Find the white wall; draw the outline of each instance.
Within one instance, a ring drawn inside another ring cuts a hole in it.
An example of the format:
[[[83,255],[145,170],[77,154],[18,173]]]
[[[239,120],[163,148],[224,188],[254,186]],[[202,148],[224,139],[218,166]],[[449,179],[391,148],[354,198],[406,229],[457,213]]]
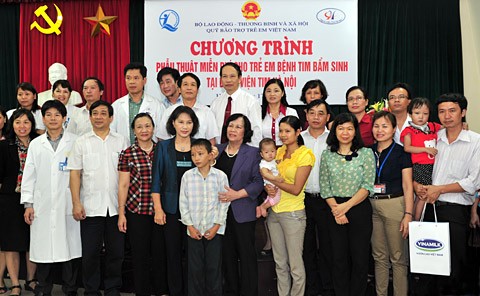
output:
[[[464,85],[464,93],[467,98],[469,103],[467,115],[467,119],[470,129],[477,132],[480,132],[480,52],[480,17],[480,1],[476,0],[460,0],[460,12],[461,20],[462,42],[463,65]]]

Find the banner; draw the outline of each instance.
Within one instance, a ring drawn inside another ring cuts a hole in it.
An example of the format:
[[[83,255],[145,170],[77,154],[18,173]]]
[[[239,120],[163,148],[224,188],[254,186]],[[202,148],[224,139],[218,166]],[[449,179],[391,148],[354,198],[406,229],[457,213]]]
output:
[[[200,1],[190,0],[160,1],[146,0],[145,5],[145,64],[149,70],[148,77],[147,92],[161,98],[160,88],[156,82],[156,73],[162,68],[166,66],[178,69],[181,73],[192,72],[199,76],[201,81],[199,100],[205,104],[210,104],[212,100],[223,92],[219,77],[219,71],[222,64],[230,61],[238,63],[242,69],[242,87],[261,101],[264,84],[271,78],[279,78],[284,82],[289,104],[295,105],[302,104],[299,99],[303,85],[309,80],[318,79],[323,80],[329,94],[327,101],[331,104],[345,104],[345,92],[349,87],[357,84],[357,0],[313,1]]]

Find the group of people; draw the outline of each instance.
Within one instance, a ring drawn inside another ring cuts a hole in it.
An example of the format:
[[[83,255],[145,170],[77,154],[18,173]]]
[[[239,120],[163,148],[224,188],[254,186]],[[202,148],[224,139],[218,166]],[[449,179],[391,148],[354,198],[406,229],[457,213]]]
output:
[[[480,135],[463,127],[468,101],[460,94],[441,95],[436,102],[441,125],[429,122],[430,100],[413,97],[408,84],[396,83],[387,93],[389,111],[367,112],[368,96],[363,87],[355,86],[346,91],[347,112],[334,116],[327,101],[328,93],[321,80],[311,80],[303,86],[301,101],[307,105],[299,112],[288,106],[284,84],[280,79],[270,79],[264,86],[261,104],[240,86],[242,71],[236,63],[224,63],[219,73],[225,92],[207,106],[197,102],[200,80],[194,73],[180,73],[170,67],[158,71],[157,80],[165,98],[161,100],[144,93],[147,71],[144,65],[133,63],[124,68],[127,95],[110,104],[101,100],[105,87],[97,77],[87,77],[82,84],[85,106],[77,108],[65,70],[56,64],[51,74],[63,74],[52,83],[51,100],[45,100],[39,107],[36,89],[28,82],[17,86],[18,108],[1,113],[0,170],[0,272],[5,261],[12,283],[10,295],[21,295],[18,276],[19,252],[27,251],[27,288],[37,295],[50,295],[53,287],[52,268],[61,264],[64,294],[77,294],[76,279],[81,268],[85,295],[98,295],[102,281],[105,295],[118,295],[122,282],[121,272],[126,237],[131,248],[135,294],[143,295],[258,295],[258,270],[255,243],[256,218],[265,217],[275,263],[278,295],[365,295],[370,254],[374,258],[376,295],[387,295],[390,267],[393,272],[394,295],[408,295],[408,252],[406,246],[410,223],[425,211],[425,220],[432,220],[434,203],[438,220],[450,222],[452,249],[452,275],[446,279],[419,275],[424,284],[417,294],[426,295],[470,293],[476,283],[468,273],[467,237],[469,225],[479,225],[474,193],[480,189]],[[105,268],[103,278],[99,262],[103,251]],[[4,282],[0,280],[0,292],[7,292]]]

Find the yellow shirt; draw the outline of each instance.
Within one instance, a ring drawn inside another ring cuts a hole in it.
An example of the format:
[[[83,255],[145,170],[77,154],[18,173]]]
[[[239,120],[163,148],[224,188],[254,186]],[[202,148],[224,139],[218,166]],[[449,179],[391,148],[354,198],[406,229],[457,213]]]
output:
[[[297,170],[298,167],[310,166],[313,167],[315,161],[315,157],[312,150],[303,145],[296,149],[289,159],[283,159],[286,152],[286,146],[284,145],[277,150],[276,159],[280,161],[280,162],[277,166],[280,175],[284,178],[284,182],[290,184],[294,184]],[[272,207],[272,210],[277,213],[296,211],[301,210],[305,208],[304,201],[305,195],[304,193],[305,185],[298,196],[286,192],[282,190],[281,195],[280,202],[276,205]]]

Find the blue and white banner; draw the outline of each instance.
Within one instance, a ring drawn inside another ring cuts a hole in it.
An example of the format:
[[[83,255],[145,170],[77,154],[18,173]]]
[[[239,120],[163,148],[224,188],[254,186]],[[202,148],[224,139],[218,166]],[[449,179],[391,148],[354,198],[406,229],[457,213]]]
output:
[[[209,104],[217,96],[223,92],[220,82],[219,69],[224,62],[237,62],[243,70],[242,87],[261,101],[263,86],[271,78],[280,78],[285,84],[289,104],[298,105],[302,87],[308,80],[319,79],[325,83],[329,94],[328,103],[333,104],[345,104],[345,92],[349,87],[357,84],[357,0],[283,1],[274,0],[252,1],[201,1],[189,0],[161,1],[145,0],[145,64],[149,70],[148,77],[147,92],[158,97],[162,97],[156,79],[156,73],[165,66],[177,68],[181,73],[192,72],[199,76],[201,80],[199,99],[203,104]]]

